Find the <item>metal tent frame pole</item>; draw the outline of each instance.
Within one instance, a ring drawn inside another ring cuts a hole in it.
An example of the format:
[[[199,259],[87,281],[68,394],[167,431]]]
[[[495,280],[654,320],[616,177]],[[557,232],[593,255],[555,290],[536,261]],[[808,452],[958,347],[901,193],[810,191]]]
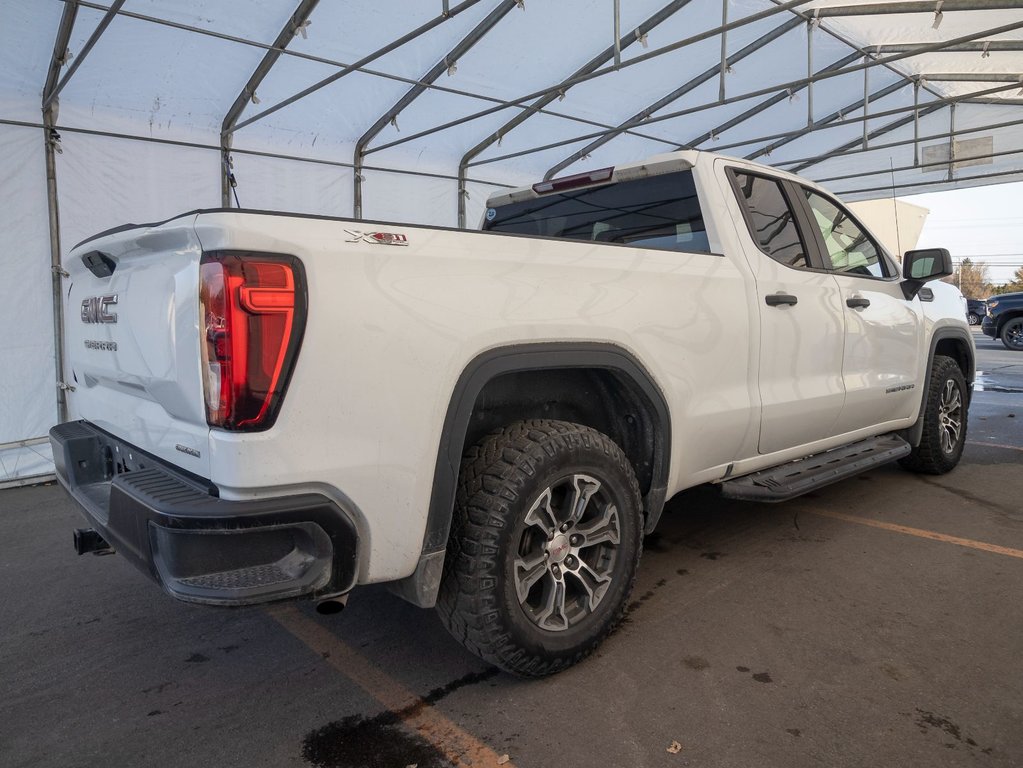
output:
[[[842,190],[836,194],[847,196],[855,194],[862,194],[870,192],[889,191],[893,189],[920,188],[946,186],[950,183],[946,179],[929,183],[923,182],[913,182],[891,185],[891,184],[862,188]],[[1009,176],[1019,176],[1020,170],[1008,170],[974,175],[962,176],[957,179],[955,183],[968,182],[974,180],[991,179]]]
[[[364,158],[368,144],[379,134],[388,123],[396,123],[399,114],[427,90],[427,86],[431,84],[445,72],[451,72],[460,58],[470,50],[514,8],[520,4],[516,0],[503,0],[475,27],[464,37],[407,92],[393,106],[377,119],[365,133],[357,140],[353,154],[354,178],[354,196],[353,215],[356,220],[362,220],[363,204],[362,190]]]
[[[881,144],[875,144],[867,150],[852,148],[842,154],[843,157],[868,152],[872,152],[906,146],[912,144],[916,141],[926,141],[947,138],[951,135],[947,132],[941,132],[898,141]],[[1006,121],[999,123],[958,130],[957,135],[967,134],[1012,127],[1023,125],[1023,117],[1019,120]],[[781,161],[773,164],[778,167],[794,166],[803,163],[817,164],[831,158],[825,154],[809,156]],[[882,169],[882,172],[888,172],[889,169]]]
[[[85,60],[95,45],[119,12],[126,0],[115,0],[109,7],[81,50],[59,82],[45,89],[41,109],[45,110],[51,106]],[[64,6],[66,11],[68,6]]]
[[[548,180],[561,171],[605,144],[627,129],[638,126],[648,120],[652,115],[703,84],[717,77],[721,71],[721,65],[716,63],[699,75],[688,81],[623,122],[617,127],[603,134],[547,170],[543,178]],[[804,23],[803,18],[795,17],[790,19],[728,57],[725,66],[729,68],[743,59],[768,45]]]
[[[856,120],[847,120],[846,115],[859,109],[864,109],[864,117],[856,118],[864,123],[864,147],[866,147],[867,121],[880,115],[867,116],[866,109],[870,101],[875,101],[905,88],[907,83],[899,81],[871,93],[865,93],[863,97],[842,107],[811,125],[797,130],[782,138],[745,156],[745,159],[754,160],[765,155],[769,155],[774,151],[818,129],[838,123],[849,124]],[[755,143],[751,141],[745,144]]]
[[[778,93],[733,118],[686,142],[678,145],[680,149],[697,147],[708,140],[720,138],[721,134],[776,105],[789,98],[803,88],[796,88],[790,92],[784,91]],[[860,52],[853,52],[813,74],[818,74],[843,67],[861,57]],[[808,88],[810,84],[806,84],[804,88]]]
[[[948,167],[948,160],[940,160],[927,163],[915,164],[889,168],[880,168],[873,170],[827,177],[818,177],[813,180],[822,184],[827,182],[869,177],[928,168]],[[1005,150],[978,155],[972,155],[956,158],[956,162],[990,159],[998,157],[1018,155],[1023,154],[1023,148],[1017,149]]]
[[[523,103],[554,93],[558,93],[567,88],[640,64],[711,38],[728,31],[742,27],[806,4],[812,0],[790,0],[782,4],[731,22],[723,27],[716,27],[623,61],[617,69],[613,66],[605,66],[586,74],[545,87],[514,99],[502,101],[496,106],[430,128],[368,150],[367,154],[381,151],[440,132],[512,107],[524,108]],[[599,132],[574,139],[566,143],[597,137],[604,132]],[[759,93],[751,94],[743,98],[773,93],[776,86]]]
[[[252,124],[292,104],[354,72],[363,71],[364,67],[376,60],[414,40],[480,2],[480,0],[466,0],[453,8],[449,8],[446,2],[440,15],[350,65],[343,65],[340,71],[320,80],[304,89],[260,112],[231,128],[230,133]]]
[[[222,205],[226,208],[231,207],[232,191],[236,185],[230,154],[233,130],[246,105],[254,96],[258,88],[281,56],[288,45],[305,25],[320,0],[301,0],[298,6],[275,39],[271,49],[266,52],[227,112],[222,122],[220,136],[222,157],[221,176]]]
[[[78,9],[77,4],[69,3],[64,6],[58,29],[43,91],[42,112],[50,247],[51,277],[51,293],[54,341],[55,390],[58,421],[63,423],[68,417],[68,411],[64,375],[63,294],[59,207],[56,171],[56,144],[59,140],[56,125],[59,102],[50,96],[58,91],[59,83],[67,84],[71,72],[58,82],[61,68],[67,62],[68,48]]]
[[[845,114],[844,108],[815,123],[812,129],[801,128],[776,134],[756,137],[721,145],[714,149],[720,151],[740,147],[745,147],[765,141],[780,139],[787,140],[771,145],[770,151],[764,151],[768,148],[760,148],[757,155],[770,153],[781,146],[814,131],[825,130],[861,123],[866,123],[872,120],[917,111],[918,105],[897,108],[851,117]],[[923,105],[934,109],[938,106],[964,102],[964,96],[951,96],[935,99]],[[905,83],[895,83],[869,96],[871,102],[907,87]],[[994,93],[1017,87],[1016,85],[987,89],[981,93]],[[869,146],[860,151],[871,151]],[[837,115],[837,119],[830,119]]]
[[[220,152],[219,145],[189,141],[177,140],[68,126],[59,124],[54,127],[60,132],[93,136],[97,136],[162,145]],[[237,148],[233,148],[231,153],[286,160],[296,162],[352,169],[352,163],[265,151]],[[402,168],[393,168],[381,166],[364,166],[365,170],[453,181],[458,177],[451,174],[421,171],[414,171]],[[41,122],[22,121],[0,118],[0,125],[41,129],[46,126]],[[469,181],[504,189],[510,189],[514,185],[486,179],[474,178]]]
[[[463,229],[466,224],[466,176],[469,163],[481,153],[494,144],[499,142],[509,133],[555,100],[564,98],[570,82],[577,78],[593,72],[606,64],[635,42],[645,40],[647,34],[663,22],[689,4],[692,0],[674,0],[638,26],[635,30],[602,51],[564,80],[564,88],[553,90],[533,101],[530,105],[464,154],[459,162],[458,173],[459,182],[458,193],[458,226]]]
[[[933,0],[910,0],[899,2],[883,2],[875,4],[861,2],[855,5],[822,7],[818,10],[821,18],[890,14],[931,13],[941,13],[961,11],[992,10],[1011,10],[1023,8],[1023,3],[1019,0],[944,0],[938,3]]]
[[[863,151],[869,151],[862,139],[856,139],[821,155],[819,159],[796,166],[791,172],[798,174],[803,170],[833,157],[844,154],[848,150],[854,149],[858,145],[864,144]],[[867,138],[872,139],[898,129],[913,122],[916,117],[916,112],[887,124],[870,132]],[[955,102],[942,102],[936,103],[932,102],[921,108],[918,113],[923,116]]]
[[[879,66],[886,66],[895,61],[923,53],[933,52],[941,49],[945,43],[934,43],[925,45],[911,52],[905,52],[886,57],[873,59],[868,62],[839,70],[824,72],[812,79],[802,78],[751,92],[731,97],[726,100],[704,104],[651,117],[640,124],[645,126],[761,96],[774,95],[783,90],[805,86],[811,81],[815,83],[832,78]],[[600,137],[606,132],[602,131],[577,136],[510,154],[471,163],[471,167],[527,155]],[[951,44],[966,42],[1023,28],[1023,22],[1015,22],[999,27],[975,32],[947,42]],[[400,142],[395,142],[374,149],[375,152]],[[906,84],[912,81],[907,79]]]

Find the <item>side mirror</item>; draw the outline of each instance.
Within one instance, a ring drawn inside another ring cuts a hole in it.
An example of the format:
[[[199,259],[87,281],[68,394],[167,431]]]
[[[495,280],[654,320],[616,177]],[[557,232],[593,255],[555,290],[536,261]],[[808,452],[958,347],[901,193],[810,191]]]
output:
[[[953,269],[951,256],[948,250],[943,248],[934,248],[908,251],[904,254],[902,266],[904,279],[901,285],[906,298],[910,300],[916,296],[925,282],[953,275]]]

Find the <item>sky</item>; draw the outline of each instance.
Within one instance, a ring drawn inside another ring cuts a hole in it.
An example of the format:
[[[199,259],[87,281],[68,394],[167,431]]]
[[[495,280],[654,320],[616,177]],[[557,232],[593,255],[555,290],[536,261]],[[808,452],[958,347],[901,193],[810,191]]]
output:
[[[1016,269],[1023,265],[1023,182],[1010,183],[908,196],[901,198],[907,202],[930,209],[917,245],[917,248],[942,247],[949,249],[955,263],[968,256],[974,263],[983,262],[988,265],[988,279],[993,285],[1009,282]]]

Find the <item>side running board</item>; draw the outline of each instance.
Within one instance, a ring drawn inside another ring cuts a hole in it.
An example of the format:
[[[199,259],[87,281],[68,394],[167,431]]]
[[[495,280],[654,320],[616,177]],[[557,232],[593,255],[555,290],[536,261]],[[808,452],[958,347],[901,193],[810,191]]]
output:
[[[854,443],[765,470],[723,482],[720,486],[722,495],[727,498],[761,502],[779,502],[791,499],[816,489],[847,478],[873,467],[893,461],[909,454],[912,449],[906,441],[895,435],[883,435]]]

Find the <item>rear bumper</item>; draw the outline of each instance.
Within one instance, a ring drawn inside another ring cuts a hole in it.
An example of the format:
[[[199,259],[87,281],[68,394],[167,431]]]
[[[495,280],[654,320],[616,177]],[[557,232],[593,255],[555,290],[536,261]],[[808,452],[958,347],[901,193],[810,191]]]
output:
[[[91,525],[116,550],[175,597],[186,601],[220,605],[242,605],[289,598],[335,595],[351,590],[357,575],[358,534],[350,516],[330,498],[314,493],[239,501],[221,500],[213,483],[190,476],[81,420],[55,426],[50,432],[57,478],[78,504]]]

